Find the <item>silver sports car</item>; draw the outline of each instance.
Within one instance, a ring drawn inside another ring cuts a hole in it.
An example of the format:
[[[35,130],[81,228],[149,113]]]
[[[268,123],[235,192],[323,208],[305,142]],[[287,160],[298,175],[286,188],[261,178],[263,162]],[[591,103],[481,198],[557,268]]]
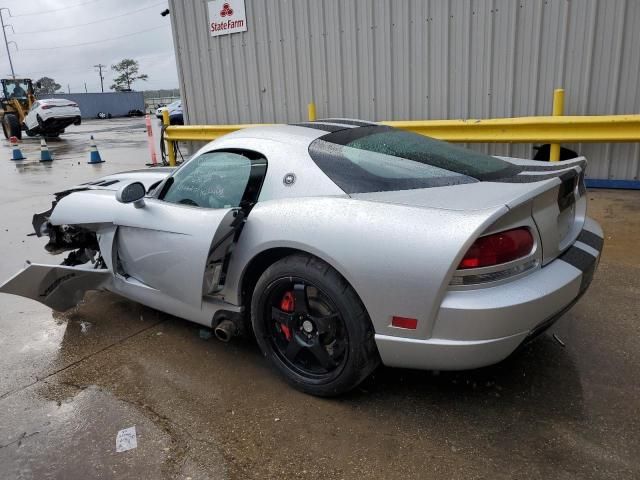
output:
[[[52,209],[33,217],[36,234],[50,238],[45,249],[54,254],[69,252],[61,265],[29,264],[1,287],[0,291],[29,297],[57,310],[68,310],[80,301],[87,289],[105,289],[164,312],[212,327],[221,340],[252,331],[264,355],[293,386],[314,395],[336,395],[355,387],[378,365],[424,369],[470,369],[500,362],[524,342],[545,330],[580,298],[591,282],[604,243],[600,225],[586,216],[587,202],[584,184],[585,158],[554,164],[489,156],[423,136],[369,122],[346,119],[327,119],[315,122],[246,128],[209,143],[178,169],[155,168],[112,175],[56,193]]]

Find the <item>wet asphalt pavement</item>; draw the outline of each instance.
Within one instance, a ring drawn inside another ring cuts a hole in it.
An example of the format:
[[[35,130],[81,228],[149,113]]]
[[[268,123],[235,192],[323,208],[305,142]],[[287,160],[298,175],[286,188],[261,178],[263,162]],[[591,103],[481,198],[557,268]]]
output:
[[[193,478],[567,478],[640,478],[640,192],[591,190],[589,213],[602,223],[606,236],[604,256],[589,292],[552,330],[567,346],[563,347],[547,334],[497,366],[469,372],[435,373],[381,368],[356,391],[339,399],[317,399],[292,390],[267,366],[251,338],[224,344],[206,336],[200,327],[105,292],[90,292],[80,306],[60,315],[33,301],[0,293],[0,478]],[[149,161],[143,119],[114,119],[87,122],[48,144],[56,160],[50,165],[39,164],[37,141],[26,138],[22,146],[27,162],[12,162],[7,144],[0,145],[0,207],[1,281],[22,268],[25,260],[60,263],[44,251],[45,240],[31,237],[31,214],[49,209],[52,192],[112,172],[141,167]],[[117,431],[135,425],[138,448],[116,454]],[[88,136],[93,133],[105,163],[88,166]]]

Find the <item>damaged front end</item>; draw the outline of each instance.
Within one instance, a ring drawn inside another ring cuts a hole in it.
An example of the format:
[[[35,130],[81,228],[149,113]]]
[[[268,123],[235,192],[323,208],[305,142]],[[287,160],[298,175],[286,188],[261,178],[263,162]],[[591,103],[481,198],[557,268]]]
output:
[[[50,218],[52,213],[60,199],[78,190],[70,190],[58,193],[50,209],[44,212],[33,215],[32,223],[35,233],[38,237],[49,236],[49,242],[44,246],[45,250],[53,255],[57,255],[65,252],[70,251],[66,258],[62,261],[61,265],[74,266],[91,263],[96,268],[105,268],[104,262],[101,256],[97,237],[95,232],[76,225],[51,225]]]
[[[77,305],[83,298],[86,291],[100,289],[109,281],[112,272],[107,268],[100,252],[98,237],[94,231],[79,225],[53,225],[50,220],[51,216],[59,201],[64,197],[78,190],[58,192],[50,210],[34,215],[32,223],[37,237],[47,236],[49,240],[44,249],[54,255],[69,252],[60,265],[50,265],[27,262],[27,266],[0,286],[0,292],[14,294],[35,300],[57,311],[64,311]]]
[[[174,169],[158,167],[153,169],[136,170],[109,175],[54,194],[54,200],[49,210],[34,215],[32,222],[36,236],[49,238],[45,248],[52,255],[67,254],[58,265],[49,265],[30,263],[13,277],[0,286],[0,292],[15,294],[36,300],[56,310],[63,311],[76,305],[83,297],[86,290],[110,289],[113,281],[112,258],[114,240],[117,232],[115,217],[122,206],[115,198],[116,191],[128,182],[137,181],[143,183],[147,191],[160,184]]]

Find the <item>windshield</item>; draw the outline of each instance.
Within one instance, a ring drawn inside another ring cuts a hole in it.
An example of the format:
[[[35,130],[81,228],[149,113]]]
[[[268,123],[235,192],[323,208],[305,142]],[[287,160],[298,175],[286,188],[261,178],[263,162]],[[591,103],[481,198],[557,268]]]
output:
[[[323,136],[311,143],[309,153],[316,164],[342,189],[348,194],[355,193],[415,189],[486,181],[513,175],[519,171],[518,167],[502,160],[425,136],[385,126],[373,126],[342,130]]]
[[[27,82],[17,80],[15,81],[7,81],[5,85],[4,93],[7,98],[27,98],[28,86]]]
[[[239,206],[250,178],[252,161],[244,155],[230,152],[209,152],[192,159],[177,170],[170,179],[171,181],[168,185],[162,199],[167,202],[207,208],[227,208]]]

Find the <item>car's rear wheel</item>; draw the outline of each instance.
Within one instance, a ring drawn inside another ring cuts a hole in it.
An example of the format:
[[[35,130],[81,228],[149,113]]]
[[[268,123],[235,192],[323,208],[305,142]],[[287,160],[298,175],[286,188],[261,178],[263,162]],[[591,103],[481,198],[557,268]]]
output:
[[[21,128],[20,123],[16,115],[10,113],[4,114],[3,123],[3,130],[4,134],[7,139],[14,136],[21,140],[22,137],[22,132]]]
[[[373,328],[364,307],[353,289],[339,273],[323,261],[311,256],[297,254],[285,258],[270,266],[259,279],[253,294],[251,310],[252,324],[259,345],[264,354],[289,383],[307,393],[322,396],[331,396],[343,393],[357,386],[379,364],[379,356],[375,345]]]

